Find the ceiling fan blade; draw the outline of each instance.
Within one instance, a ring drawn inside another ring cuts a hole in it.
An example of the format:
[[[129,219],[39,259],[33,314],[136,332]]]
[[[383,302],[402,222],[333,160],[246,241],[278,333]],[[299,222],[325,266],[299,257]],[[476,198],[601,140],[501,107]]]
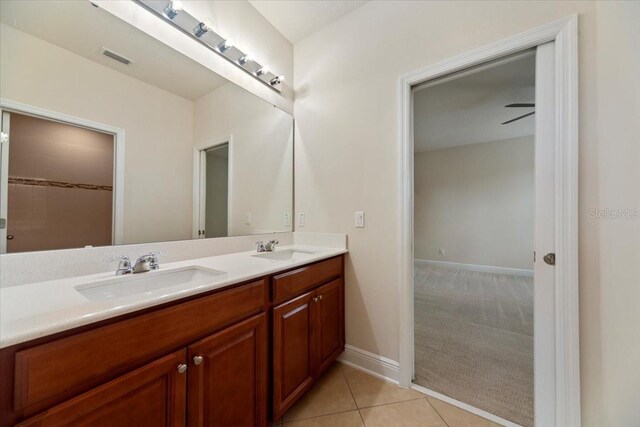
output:
[[[511,123],[524,118],[532,115],[535,114],[535,111],[534,111],[510,120],[503,123],[501,124],[503,125]]]
[[[505,106],[506,107],[534,107],[535,105],[535,103],[513,103]]]

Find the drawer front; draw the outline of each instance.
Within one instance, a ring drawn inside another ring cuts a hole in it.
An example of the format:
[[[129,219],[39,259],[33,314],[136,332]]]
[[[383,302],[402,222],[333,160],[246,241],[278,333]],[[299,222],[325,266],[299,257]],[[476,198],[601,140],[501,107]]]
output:
[[[17,352],[15,356],[15,380],[14,409],[19,410],[33,404],[57,395],[61,399],[78,393],[103,382],[162,352],[170,351],[217,329],[262,311],[266,303],[266,290],[264,280],[252,283],[165,308]]]
[[[277,304],[302,294],[331,280],[342,276],[343,272],[343,257],[339,256],[325,261],[320,262],[278,275],[273,277],[273,303]]]

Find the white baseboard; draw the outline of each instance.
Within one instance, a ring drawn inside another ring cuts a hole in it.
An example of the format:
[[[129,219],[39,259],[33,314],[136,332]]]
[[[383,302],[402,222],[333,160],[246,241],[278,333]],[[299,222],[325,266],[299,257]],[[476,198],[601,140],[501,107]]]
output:
[[[399,380],[399,366],[398,362],[346,344],[344,351],[338,360],[344,364],[360,370],[379,378],[393,383],[398,384]]]
[[[412,383],[410,388],[419,392],[435,398],[467,411],[506,427],[521,427],[521,426],[510,421],[460,401],[454,399],[447,396],[424,387],[414,383]]]
[[[534,273],[533,270],[519,269],[503,267],[480,265],[469,264],[430,260],[414,259],[414,263],[418,265],[443,267],[448,268],[453,268],[462,270],[491,273],[513,275],[529,277],[533,277]]]

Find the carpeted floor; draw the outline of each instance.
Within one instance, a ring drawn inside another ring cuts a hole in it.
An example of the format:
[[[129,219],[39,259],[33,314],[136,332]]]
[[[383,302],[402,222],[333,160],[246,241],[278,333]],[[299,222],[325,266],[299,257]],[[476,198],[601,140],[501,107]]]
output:
[[[533,278],[509,275],[477,272],[416,264],[414,281],[415,307],[415,383],[524,426],[533,426]]]

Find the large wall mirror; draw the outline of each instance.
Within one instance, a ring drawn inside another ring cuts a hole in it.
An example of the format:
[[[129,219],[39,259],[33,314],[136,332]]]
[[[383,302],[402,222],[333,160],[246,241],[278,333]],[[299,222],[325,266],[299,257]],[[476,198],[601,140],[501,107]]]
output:
[[[9,138],[0,151],[0,252],[4,253],[229,236],[291,231],[293,172],[293,117],[87,1],[4,1],[0,2],[0,91],[3,135]]]

